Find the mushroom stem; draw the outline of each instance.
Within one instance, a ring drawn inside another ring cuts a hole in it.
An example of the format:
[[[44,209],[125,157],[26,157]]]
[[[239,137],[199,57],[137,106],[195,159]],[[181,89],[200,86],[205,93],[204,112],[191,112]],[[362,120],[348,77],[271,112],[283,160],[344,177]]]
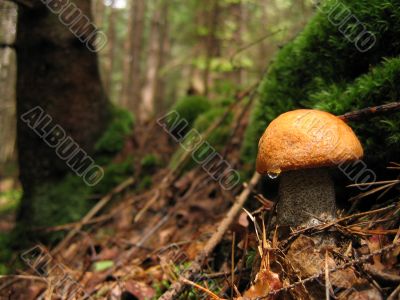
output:
[[[282,174],[279,189],[279,201],[277,209],[277,221],[279,225],[290,226],[294,227],[301,226],[310,226],[319,224],[321,220],[329,220],[334,219],[336,210],[334,185],[327,168],[318,168],[314,169],[307,169],[288,171]]]

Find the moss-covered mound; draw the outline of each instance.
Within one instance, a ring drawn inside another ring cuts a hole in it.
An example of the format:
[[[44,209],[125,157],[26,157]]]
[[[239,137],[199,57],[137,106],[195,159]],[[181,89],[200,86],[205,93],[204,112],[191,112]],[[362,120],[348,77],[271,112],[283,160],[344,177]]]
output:
[[[177,101],[171,109],[179,114],[180,118],[186,120],[189,124],[188,128],[193,127],[194,122],[198,116],[204,113],[210,109],[211,105],[207,98],[200,96],[194,95],[196,96],[190,95],[192,96],[186,96]]]
[[[400,33],[400,7],[396,1],[380,0],[356,1],[344,0],[340,1],[328,0],[318,7],[316,14],[300,35],[280,51],[274,60],[260,90],[261,96],[253,111],[242,151],[242,158],[246,163],[253,164],[256,156],[258,141],[269,122],[283,112],[297,108],[315,108],[328,111],[339,115],[346,112],[370,106],[379,105],[400,99],[400,61],[397,57],[400,52],[400,41],[397,37]],[[397,114],[386,117],[375,117],[370,120],[351,124],[361,139],[366,151],[366,160],[373,164],[372,159],[382,165],[394,158],[394,154],[400,145],[400,135],[399,130],[400,118]],[[360,48],[361,42],[357,37],[361,38],[362,28],[373,33],[376,40],[372,47]],[[342,17],[349,13],[353,16],[347,20]]]

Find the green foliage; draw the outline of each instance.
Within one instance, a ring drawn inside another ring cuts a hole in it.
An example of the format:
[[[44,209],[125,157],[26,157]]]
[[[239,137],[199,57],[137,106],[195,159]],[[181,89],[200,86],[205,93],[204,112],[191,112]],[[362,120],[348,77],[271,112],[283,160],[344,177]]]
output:
[[[194,122],[199,115],[209,110],[211,106],[209,102],[206,97],[200,96],[186,96],[176,102],[172,109],[176,111],[179,115],[181,119],[185,119],[189,123],[189,127],[192,127]],[[168,124],[171,125],[173,124]]]
[[[394,83],[399,81],[400,68],[398,58],[400,41],[396,37],[400,32],[400,7],[392,1],[373,0],[360,2],[347,0],[338,2],[345,5],[370,30],[374,32],[377,39],[376,43],[369,51],[362,53],[358,51],[354,43],[345,38],[338,28],[329,21],[327,13],[338,1],[328,0],[298,37],[282,49],[275,58],[260,89],[261,96],[253,111],[242,150],[242,158],[246,163],[253,164],[256,156],[258,141],[269,122],[283,112],[298,108],[317,108],[338,114],[399,99],[400,87]],[[399,123],[399,118],[395,116],[374,118],[366,123],[352,124],[363,143],[367,154],[386,161],[392,157],[393,151],[399,147],[399,134],[397,130]],[[354,23],[348,22],[342,27],[350,32],[354,32]]]

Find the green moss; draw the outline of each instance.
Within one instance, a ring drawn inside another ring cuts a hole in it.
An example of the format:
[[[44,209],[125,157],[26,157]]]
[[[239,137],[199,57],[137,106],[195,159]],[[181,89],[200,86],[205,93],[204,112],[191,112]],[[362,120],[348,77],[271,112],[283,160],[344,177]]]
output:
[[[34,219],[32,221],[35,227],[41,227],[54,226],[79,221],[89,209],[89,204],[88,199],[90,196],[91,189],[84,183],[80,177],[70,174],[63,181],[45,184],[36,189],[32,201],[32,207]]]
[[[256,157],[258,141],[269,122],[283,112],[298,108],[319,108],[338,114],[399,99],[399,87],[395,83],[398,78],[400,70],[396,57],[400,53],[399,41],[396,37],[400,32],[400,7],[393,1],[382,0],[356,1],[345,0],[338,2],[347,7],[369,30],[373,31],[376,37],[376,44],[367,52],[359,52],[354,43],[345,38],[338,28],[330,22],[326,12],[336,5],[337,1],[329,0],[324,2],[323,10],[318,12],[299,36],[280,51],[275,58],[260,88],[260,99],[256,104],[251,116],[242,151],[242,159],[252,166]],[[357,133],[364,143],[366,154],[372,156],[378,154],[386,161],[392,157],[392,147],[398,147],[398,133],[394,131],[399,117],[392,116],[376,118],[363,124],[353,124]],[[354,22],[348,22],[344,27],[350,32],[354,31]],[[383,137],[382,129],[387,136]]]
[[[105,166],[104,167],[104,177],[97,185],[93,187],[92,193],[99,195],[104,195],[111,191],[115,187],[122,182],[127,178],[134,175],[134,167],[133,159],[130,157],[124,161],[116,163],[111,163]]]
[[[12,252],[10,248],[10,234],[0,233],[0,275],[3,275],[8,274],[9,270],[9,266],[8,264],[10,261],[12,257]]]
[[[209,102],[206,97],[200,96],[186,96],[176,102],[172,109],[176,111],[179,115],[181,119],[185,119],[189,124],[189,128],[193,127],[194,122],[198,116],[207,111],[211,108],[211,104]]]
[[[46,243],[55,242],[64,236],[65,232],[61,231],[54,233],[47,233],[42,229],[49,227],[56,226],[78,221],[83,217],[94,204],[94,199],[106,194],[128,177],[133,175],[133,159],[129,158],[121,162],[113,162],[114,158],[123,148],[125,139],[132,132],[133,126],[133,119],[130,113],[125,110],[114,107],[112,110],[113,116],[109,126],[95,146],[95,151],[93,158],[96,164],[101,165],[104,170],[104,176],[100,182],[94,187],[87,186],[82,178],[76,175],[71,172],[63,177],[55,179],[50,182],[44,182],[38,186],[30,193],[23,209],[25,211],[31,211],[27,215],[30,220],[21,220],[17,225],[14,231],[14,246],[17,248],[25,247],[30,242],[40,241]]]
[[[210,144],[219,149],[225,145],[229,136],[230,132],[230,126],[233,120],[233,116],[230,112],[221,125],[214,130],[209,136],[207,140]],[[196,120],[194,124],[194,128],[200,132],[204,132],[217,120],[221,118],[226,113],[226,109],[222,107],[220,108],[214,108],[207,112],[199,116]]]
[[[222,124],[212,132],[211,132],[206,141],[218,151],[222,149],[226,143],[230,135],[231,128],[230,128],[233,118],[233,116],[230,112]],[[225,114],[226,110],[224,107],[218,107],[212,109],[201,115],[197,118],[195,122],[193,127],[200,133],[204,133],[210,126]],[[170,168],[175,169],[178,163],[186,150],[181,146],[174,154],[170,162]],[[197,163],[190,159],[184,168],[184,170],[188,170],[193,168]],[[186,137],[182,143],[189,147],[188,143],[191,141]]]

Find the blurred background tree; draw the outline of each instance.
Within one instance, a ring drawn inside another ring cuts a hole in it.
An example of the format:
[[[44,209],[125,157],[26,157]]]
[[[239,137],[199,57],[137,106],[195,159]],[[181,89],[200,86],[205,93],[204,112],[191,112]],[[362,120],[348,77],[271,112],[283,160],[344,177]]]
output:
[[[112,101],[127,108],[136,115],[137,120],[144,121],[164,111],[180,98],[184,96],[190,91],[210,97],[224,89],[232,93],[254,82],[263,72],[270,59],[277,49],[295,36],[301,29],[313,13],[311,1],[245,0],[198,0],[176,1],[156,0],[152,1],[134,0],[130,1],[118,0],[94,0],[93,5],[96,22],[107,34],[109,42],[106,48],[100,52],[100,62],[103,81]]]

